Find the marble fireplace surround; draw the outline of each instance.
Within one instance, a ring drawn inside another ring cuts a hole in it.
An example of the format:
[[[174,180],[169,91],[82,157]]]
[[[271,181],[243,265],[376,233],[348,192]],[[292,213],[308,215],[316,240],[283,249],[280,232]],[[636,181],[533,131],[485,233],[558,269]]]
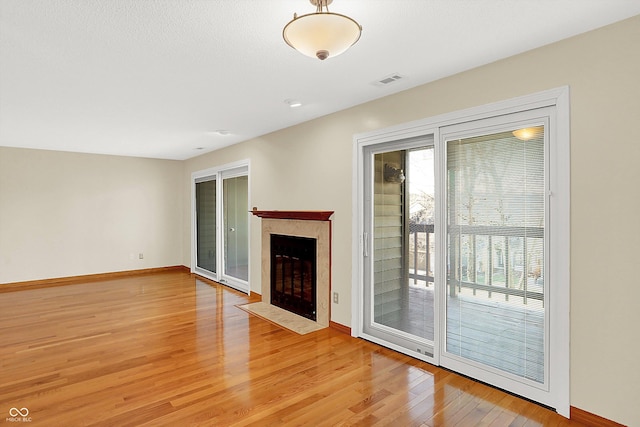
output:
[[[330,217],[334,211],[260,211],[254,208],[252,213],[261,218],[261,239],[262,243],[261,252],[261,290],[262,302],[271,305],[271,265],[270,246],[271,234],[276,234],[312,238],[316,239],[317,245],[317,253],[316,264],[317,268],[316,285],[316,323],[322,327],[328,327],[330,319],[331,258],[331,222]]]

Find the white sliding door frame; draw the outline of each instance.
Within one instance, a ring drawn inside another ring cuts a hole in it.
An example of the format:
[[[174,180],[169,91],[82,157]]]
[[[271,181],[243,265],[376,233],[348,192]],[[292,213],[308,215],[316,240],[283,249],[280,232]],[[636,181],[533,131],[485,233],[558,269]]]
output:
[[[247,159],[199,171],[193,172],[191,176],[191,266],[191,272],[226,285],[242,292],[250,294],[250,270],[249,268],[247,281],[242,280],[226,274],[225,270],[224,247],[225,234],[223,196],[223,180],[231,177],[248,176],[248,195],[247,206],[250,206],[251,195],[250,190],[251,186],[250,161]],[[216,179],[216,272],[214,273],[197,266],[197,221],[196,198],[196,183],[208,178]],[[247,249],[248,265],[250,265],[250,248],[251,222],[249,218],[251,212],[247,211],[248,225],[248,234]]]
[[[362,305],[363,311],[361,337],[366,339],[408,354],[418,359],[437,364],[437,357],[433,341],[426,338],[414,335],[406,331],[389,327],[374,320],[374,302],[373,289],[363,289]],[[405,138],[399,141],[380,143],[373,145],[363,146],[363,173],[373,180],[373,155],[401,150],[409,150],[423,147],[436,148],[431,134],[417,138]],[[363,274],[372,279],[374,275],[374,253],[375,249],[374,240],[375,232],[373,228],[373,217],[371,223],[363,222],[363,243],[367,249],[366,260],[363,264]],[[438,304],[434,304],[433,329],[437,330],[439,326]],[[373,201],[373,193],[368,207],[363,205],[363,219],[366,212],[374,212]],[[436,278],[442,272],[438,269],[437,254],[434,274]],[[364,187],[362,191],[366,191],[367,185],[363,181]],[[437,161],[435,165],[437,178]],[[371,164],[365,166],[364,161]],[[370,187],[370,192],[374,191]],[[369,291],[369,295],[365,294]]]
[[[352,184],[353,188],[352,253],[352,336],[370,339],[364,332],[364,270],[367,266],[363,255],[366,248],[364,221],[364,167],[366,147],[417,137],[433,136],[436,152],[440,151],[441,130],[445,127],[553,106],[553,113],[550,118],[548,157],[547,165],[549,182],[547,198],[549,213],[549,246],[553,252],[548,267],[549,279],[553,286],[547,309],[549,317],[553,323],[549,329],[548,345],[550,361],[549,390],[545,396],[526,396],[556,409],[558,413],[568,418],[570,405],[570,312],[570,113],[569,88],[565,86],[559,88],[407,123],[354,136]],[[446,170],[445,157],[436,153],[436,188],[440,189],[440,196],[436,195],[436,205],[442,216],[443,196],[442,170]],[[441,256],[436,271],[436,299],[446,290],[446,260]],[[436,332],[433,359],[428,361],[437,365],[441,364],[443,333],[441,326]],[[408,349],[392,344],[371,340],[378,343],[423,360],[427,359]],[[435,238],[442,242],[446,242],[446,231],[441,226]],[[517,393],[521,390],[511,390]]]

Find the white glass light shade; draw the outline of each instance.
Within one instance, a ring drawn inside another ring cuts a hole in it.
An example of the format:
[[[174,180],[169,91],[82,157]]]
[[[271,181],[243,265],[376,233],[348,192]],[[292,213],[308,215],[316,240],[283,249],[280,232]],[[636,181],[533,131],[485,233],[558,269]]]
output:
[[[356,21],[344,15],[327,12],[318,12],[296,17],[283,28],[283,38],[287,44],[307,56],[323,60],[329,57],[334,57],[342,53],[359,40],[361,33],[361,27]]]

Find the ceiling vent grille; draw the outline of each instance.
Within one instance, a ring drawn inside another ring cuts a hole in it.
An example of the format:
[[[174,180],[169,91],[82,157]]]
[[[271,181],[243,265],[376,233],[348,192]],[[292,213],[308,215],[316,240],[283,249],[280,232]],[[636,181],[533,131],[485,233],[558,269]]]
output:
[[[374,85],[383,87],[386,86],[393,84],[404,78],[403,76],[397,73],[393,73],[393,74],[388,75],[372,83],[374,84]]]

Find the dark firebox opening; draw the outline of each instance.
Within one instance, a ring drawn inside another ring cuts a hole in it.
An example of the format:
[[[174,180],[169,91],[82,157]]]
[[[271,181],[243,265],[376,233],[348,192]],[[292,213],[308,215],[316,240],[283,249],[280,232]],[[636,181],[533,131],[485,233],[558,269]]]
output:
[[[316,321],[316,260],[317,246],[316,239],[302,237],[271,234],[271,304],[312,320]]]

